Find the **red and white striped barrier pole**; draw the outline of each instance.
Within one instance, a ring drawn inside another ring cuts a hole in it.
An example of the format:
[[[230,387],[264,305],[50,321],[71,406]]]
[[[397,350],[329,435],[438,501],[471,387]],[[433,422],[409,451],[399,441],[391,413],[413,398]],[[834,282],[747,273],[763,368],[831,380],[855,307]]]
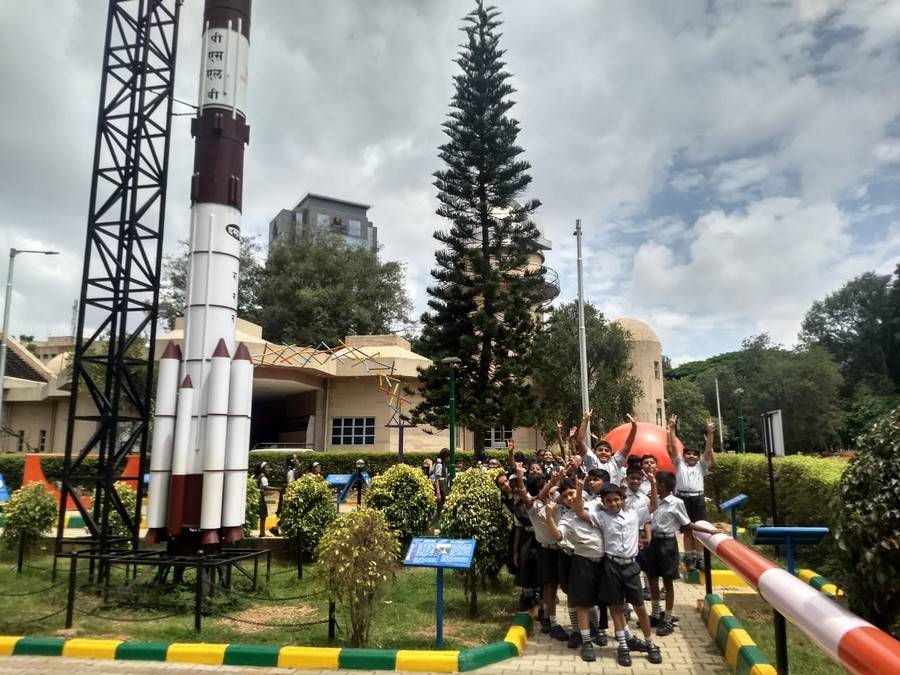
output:
[[[878,628],[855,615],[766,558],[724,534],[710,535],[695,531],[694,536],[709,550],[755,589],[771,606],[794,624],[823,649],[835,661],[851,673],[862,675],[885,675],[889,673],[900,673],[900,642]],[[701,521],[703,525],[712,526]]]

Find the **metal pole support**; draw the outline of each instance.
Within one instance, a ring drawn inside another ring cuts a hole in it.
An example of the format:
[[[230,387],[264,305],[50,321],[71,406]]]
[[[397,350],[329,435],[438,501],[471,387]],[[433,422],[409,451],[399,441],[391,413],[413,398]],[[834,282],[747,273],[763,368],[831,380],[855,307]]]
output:
[[[26,546],[24,533],[20,533],[18,549],[17,566],[17,574],[21,575],[23,571],[25,550]]]
[[[303,568],[302,557],[303,553],[302,542],[298,535],[297,544],[296,555],[297,575],[297,579],[302,581],[303,577]]]
[[[703,550],[704,571],[706,594],[709,595],[713,593],[713,589],[711,569],[711,556],[709,550],[704,547]]]
[[[776,652],[776,668],[778,675],[788,675],[789,670],[788,661],[788,653],[786,631],[786,624],[784,616],[777,611],[773,611],[774,617],[774,632]]]
[[[77,583],[77,552],[73,552],[70,561],[70,565],[68,585],[65,624],[67,629],[72,627],[73,621],[76,581]]]
[[[203,584],[204,566],[202,557],[196,567],[195,595],[194,604],[194,626],[197,633],[202,632],[202,610],[203,588]]]
[[[336,608],[336,603],[330,600],[328,610],[328,641],[334,641],[336,633],[336,624],[337,624],[335,616]]]

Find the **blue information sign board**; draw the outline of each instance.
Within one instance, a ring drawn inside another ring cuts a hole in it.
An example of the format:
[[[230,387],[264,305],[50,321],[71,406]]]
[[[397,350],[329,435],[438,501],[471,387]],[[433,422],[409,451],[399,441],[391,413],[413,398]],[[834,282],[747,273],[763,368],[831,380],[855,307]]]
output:
[[[443,647],[443,572],[444,568],[455,569],[469,569],[472,565],[477,542],[473,539],[454,539],[431,537],[417,537],[412,539],[410,546],[404,558],[404,566],[436,567],[436,644],[438,648]]]
[[[330,486],[338,488],[343,488],[352,478],[355,474],[349,473],[347,474],[330,474],[325,477],[325,480]],[[369,481],[369,474],[363,471],[362,476],[367,485]]]
[[[427,537],[413,538],[404,560],[404,565],[430,567],[462,569],[467,569],[471,567],[476,545],[476,540],[450,539]]]

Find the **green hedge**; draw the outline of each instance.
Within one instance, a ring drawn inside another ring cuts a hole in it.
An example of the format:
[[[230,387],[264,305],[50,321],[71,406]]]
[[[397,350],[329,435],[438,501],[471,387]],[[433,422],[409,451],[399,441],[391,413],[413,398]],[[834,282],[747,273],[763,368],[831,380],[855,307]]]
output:
[[[839,481],[848,462],[837,458],[824,458],[796,455],[774,459],[773,464],[777,504],[781,521],[786,525],[799,526],[832,526],[833,514],[829,505],[838,493]],[[721,454],[716,457],[717,467],[707,476],[706,493],[716,505],[740,493],[746,494],[749,498],[738,510],[739,520],[746,522],[751,516],[765,521],[772,518],[767,462],[763,454],[742,454]]]
[[[0,454],[0,472],[6,479],[10,492],[21,487],[24,468],[24,454]],[[48,481],[52,484],[62,480],[64,463],[64,458],[60,455],[43,455],[41,462],[43,471]],[[89,457],[82,462],[81,469],[74,481],[77,486],[92,489],[94,472],[96,472],[97,463],[95,458]]]
[[[345,451],[330,451],[328,452],[298,452],[301,473],[307,472],[313,462],[320,462],[323,476],[334,473],[351,473],[355,471],[357,459],[364,459],[366,463],[365,471],[371,476],[381,473],[397,463],[397,452]],[[267,461],[271,468],[270,485],[283,485],[285,481],[286,459],[290,453],[255,450],[250,452],[250,471],[261,461]],[[419,469],[424,459],[436,459],[438,452],[404,452],[404,463]],[[472,451],[457,451],[456,457],[463,460],[467,469],[473,465],[474,455]],[[489,457],[495,457],[505,463],[507,454],[505,450],[492,450],[487,452]]]

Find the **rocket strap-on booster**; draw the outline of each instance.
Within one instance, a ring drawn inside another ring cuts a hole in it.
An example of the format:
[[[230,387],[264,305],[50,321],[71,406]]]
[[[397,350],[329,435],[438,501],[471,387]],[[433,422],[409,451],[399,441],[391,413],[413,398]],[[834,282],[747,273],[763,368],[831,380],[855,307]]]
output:
[[[249,418],[252,395],[252,363],[245,345],[235,345],[240,244],[244,146],[250,141],[245,112],[251,0],[206,0],[203,21],[198,111],[190,126],[196,144],[191,188],[191,221],[181,377],[188,382],[179,389],[171,440],[159,439],[162,458],[157,460],[155,442],[151,466],[159,477],[149,491],[148,515],[153,514],[146,540],[159,541],[166,535],[177,536],[186,530],[202,530],[202,544],[218,544],[226,527],[229,542],[241,537],[234,530],[235,509],[239,501],[242,526],[249,446]],[[165,412],[171,409],[171,392],[160,389],[176,385],[164,380],[161,360],[157,399]],[[226,459],[229,472],[242,468],[242,485],[226,480]],[[189,414],[181,399],[184,394],[191,402]],[[166,487],[159,487],[167,470],[170,476]],[[232,407],[236,410],[240,421],[232,421]]]

